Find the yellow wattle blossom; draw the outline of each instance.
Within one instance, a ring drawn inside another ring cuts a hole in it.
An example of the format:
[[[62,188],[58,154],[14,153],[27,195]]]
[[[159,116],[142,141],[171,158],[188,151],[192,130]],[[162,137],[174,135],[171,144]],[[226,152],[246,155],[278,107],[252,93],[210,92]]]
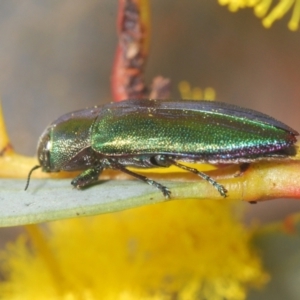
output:
[[[185,81],[181,81],[178,85],[178,88],[182,99],[199,100],[203,100],[201,99],[208,100],[215,100],[216,94],[216,93],[214,89],[210,87],[208,87],[203,90],[202,89],[198,87],[192,88],[189,82]]]
[[[298,30],[300,18],[300,0],[281,0],[275,4],[273,0],[218,0],[220,5],[227,5],[230,11],[235,12],[241,9],[249,7],[253,7],[255,15],[260,18],[263,18],[262,22],[264,27],[268,28],[271,27],[274,22],[275,21],[282,18],[285,14],[292,10],[292,16],[288,24],[288,28],[292,31]]]
[[[260,260],[251,245],[251,233],[245,229],[236,216],[240,205],[223,199],[219,201],[172,201],[162,204],[143,207],[117,213],[50,223],[44,234],[45,241],[40,237],[38,231],[31,230],[35,247],[28,249],[28,239],[24,236],[20,237],[16,243],[8,245],[6,250],[1,253],[2,270],[7,278],[0,285],[0,297],[4,299],[125,299],[230,299],[234,300],[245,299],[248,286],[262,286],[268,278],[262,269]]]

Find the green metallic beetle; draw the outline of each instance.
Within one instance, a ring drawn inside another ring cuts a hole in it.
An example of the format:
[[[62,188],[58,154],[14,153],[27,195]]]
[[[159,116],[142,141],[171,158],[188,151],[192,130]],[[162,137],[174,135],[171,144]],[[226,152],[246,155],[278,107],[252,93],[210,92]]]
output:
[[[35,167],[30,171],[26,188],[28,187],[31,172],[35,169],[41,167],[43,171],[48,172],[83,170],[71,183],[75,188],[82,188],[96,182],[101,172],[105,169],[116,169],[131,175],[161,190],[165,197],[169,198],[171,193],[168,188],[146,177],[131,171],[126,167],[150,168],[176,166],[196,174],[209,182],[225,197],[227,192],[225,188],[206,174],[181,164],[185,162],[207,163],[214,164],[247,163],[263,159],[280,159],[295,155],[295,145],[297,132],[288,126],[265,114],[233,105],[213,101],[163,100],[147,99],[143,100],[130,100],[77,111],[64,115],[50,125],[41,136],[38,146],[38,158],[40,165]]]

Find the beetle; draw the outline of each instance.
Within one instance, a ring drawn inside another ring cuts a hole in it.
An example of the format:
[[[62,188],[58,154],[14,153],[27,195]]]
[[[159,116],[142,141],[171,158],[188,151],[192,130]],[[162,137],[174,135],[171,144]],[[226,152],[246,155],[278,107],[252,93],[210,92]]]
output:
[[[171,192],[167,187],[149,178],[131,171],[127,167],[147,168],[162,167],[166,168],[172,165],[196,174],[210,183],[217,189],[221,196],[226,197],[227,190],[220,184],[206,174],[183,164],[185,162],[220,164],[237,164],[248,163],[264,159],[283,159],[295,155],[295,143],[298,132],[281,122],[265,114],[252,110],[225,103],[212,101],[143,99],[145,100],[128,100],[85,109],[66,114],[59,118],[48,126],[40,138],[38,145],[37,154],[40,165],[34,167],[29,173],[26,188],[27,189],[32,171],[40,167],[45,172],[53,172],[82,170],[82,173],[71,181],[72,186],[80,189],[98,181],[98,177],[104,169],[112,169],[119,170],[143,181],[159,189],[166,198],[170,198]]]

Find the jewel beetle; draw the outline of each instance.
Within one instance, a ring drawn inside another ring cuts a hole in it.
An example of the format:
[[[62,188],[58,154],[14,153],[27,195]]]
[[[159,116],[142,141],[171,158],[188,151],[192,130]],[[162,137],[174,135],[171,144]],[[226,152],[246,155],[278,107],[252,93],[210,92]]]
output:
[[[298,132],[281,122],[263,113],[229,104],[211,101],[179,100],[165,100],[146,99],[142,100],[128,100],[85,109],[66,114],[59,118],[46,128],[39,140],[37,154],[40,165],[33,168],[28,175],[27,189],[32,171],[40,167],[45,172],[53,172],[82,170],[81,174],[72,180],[71,184],[78,189],[85,187],[97,181],[99,176],[104,169],[112,169],[119,170],[145,182],[159,189],[167,199],[171,196],[171,191],[163,185],[153,180],[128,169],[128,167],[142,168],[167,167],[173,165],[196,174],[210,183],[217,189],[221,196],[226,197],[227,190],[220,184],[206,174],[183,164],[187,162],[216,164],[247,163],[264,159],[282,159],[295,155],[295,143]]]

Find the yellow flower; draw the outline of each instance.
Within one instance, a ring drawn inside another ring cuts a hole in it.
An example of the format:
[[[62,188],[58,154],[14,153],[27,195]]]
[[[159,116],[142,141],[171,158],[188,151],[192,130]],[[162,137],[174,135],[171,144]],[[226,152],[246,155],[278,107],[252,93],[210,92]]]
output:
[[[28,249],[28,241],[24,236],[19,238],[17,242],[7,246],[7,250],[1,253],[2,269],[7,279],[0,284],[0,298],[5,299],[137,299],[224,299],[246,299],[247,286],[260,286],[265,283],[268,277],[262,270],[260,260],[251,246],[251,235],[236,218],[239,205],[223,199],[219,201],[198,201],[192,200],[178,201],[138,208],[122,212],[89,218],[75,219],[50,223],[45,234],[47,241],[42,242],[36,230],[30,231],[36,246],[32,249]]]
[[[292,31],[296,31],[299,27],[300,13],[300,0],[280,0],[277,4],[273,5],[273,0],[218,0],[220,5],[227,5],[230,11],[234,12],[240,9],[248,7],[253,7],[255,15],[260,18],[263,18],[262,22],[264,27],[268,28],[272,26],[275,20],[281,19],[291,8],[293,10],[291,19],[288,24],[288,28]]]
[[[208,87],[203,90],[200,88],[199,87],[191,88],[189,82],[185,81],[181,81],[178,86],[179,91],[182,99],[199,100],[203,100],[201,99],[208,100],[214,100],[216,96],[216,93],[214,89],[210,87]]]

